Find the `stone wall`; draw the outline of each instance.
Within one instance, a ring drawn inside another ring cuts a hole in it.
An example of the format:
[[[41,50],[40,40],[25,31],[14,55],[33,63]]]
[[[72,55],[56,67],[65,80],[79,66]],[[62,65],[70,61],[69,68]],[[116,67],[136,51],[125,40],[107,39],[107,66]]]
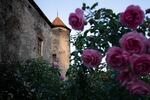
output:
[[[53,28],[52,31],[51,41],[52,41],[51,43],[52,47],[51,49],[53,54],[56,54],[56,58],[61,70],[62,75],[65,75],[66,72],[69,67],[70,62],[69,64],[70,58],[69,59],[70,55],[70,46],[69,42],[70,43],[69,41],[70,31],[67,29],[63,27],[55,27],[57,28]],[[51,57],[52,59],[52,61],[54,61],[53,57]]]
[[[6,63],[19,61],[22,60],[31,58],[35,58],[39,57],[37,49],[38,49],[37,44],[38,40],[37,39],[39,35],[40,34],[43,40],[43,58],[46,60],[50,61],[50,50],[50,41],[51,28],[50,26],[43,18],[31,3],[27,0],[0,0],[0,44],[0,62],[6,62]]]

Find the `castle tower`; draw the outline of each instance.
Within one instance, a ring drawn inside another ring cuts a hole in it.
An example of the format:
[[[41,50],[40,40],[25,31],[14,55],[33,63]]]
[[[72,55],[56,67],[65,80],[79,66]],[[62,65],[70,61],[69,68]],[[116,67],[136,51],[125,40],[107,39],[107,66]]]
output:
[[[58,64],[61,70],[61,74],[64,75],[65,75],[66,72],[69,66],[70,54],[70,46],[69,39],[71,30],[63,23],[61,19],[57,16],[52,23],[52,24],[56,27],[52,28],[51,45],[52,55],[51,53],[52,63],[54,63],[54,62]]]

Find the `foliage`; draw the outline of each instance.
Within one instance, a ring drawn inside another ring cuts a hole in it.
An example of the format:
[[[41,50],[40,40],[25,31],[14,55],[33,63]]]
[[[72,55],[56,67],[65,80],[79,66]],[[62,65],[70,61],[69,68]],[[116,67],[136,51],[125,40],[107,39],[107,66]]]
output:
[[[62,84],[60,77],[59,69],[54,68],[50,66],[47,62],[39,59],[31,59],[33,60],[28,60],[24,62],[15,64],[1,64],[0,73],[0,99],[3,100],[21,100],[19,99],[26,100],[55,100],[59,99],[60,93],[60,88]]]
[[[87,21],[89,28],[88,27],[85,31],[79,32],[75,37],[71,37],[73,38],[72,42],[76,49],[72,52],[71,57],[71,64],[69,69],[67,72],[68,79],[65,86],[65,94],[63,95],[66,95],[65,100],[118,100],[149,100],[150,96],[140,96],[131,94],[123,87],[116,81],[116,77],[117,73],[111,70],[109,66],[104,62],[97,68],[86,68],[82,63],[81,57],[82,53],[86,48],[90,49],[94,49],[100,51],[104,57],[109,47],[115,46],[119,46],[118,42],[121,37],[125,33],[132,31],[132,30],[121,25],[119,21],[119,14],[116,14],[110,9],[103,8],[99,9],[95,9],[98,4],[98,3],[93,4],[91,7],[86,5],[84,2],[82,8],[84,10],[85,14],[85,20]],[[145,19],[144,18],[144,23],[137,28],[137,32],[142,32],[145,36],[149,37],[150,30],[149,27],[150,19],[147,15]],[[149,76],[146,77],[148,78],[144,78],[149,84]]]
[[[102,62],[99,67],[89,68],[86,67],[81,59],[82,52],[87,48],[96,50],[102,53],[104,58],[109,47],[115,46],[119,46],[118,42],[124,33],[132,31],[132,30],[121,25],[119,21],[119,14],[115,14],[111,9],[102,8],[98,10],[96,7],[98,3],[93,4],[91,7],[83,3],[82,9],[84,10],[85,14],[85,19],[89,27],[84,31],[78,33],[75,37],[71,37],[72,39],[71,41],[75,47],[75,50],[71,54],[71,64],[66,74],[68,80],[62,81],[60,77],[61,76],[60,72],[58,68],[52,67],[45,61],[40,59],[32,59],[25,61],[21,63],[13,64],[0,64],[0,100],[59,100],[149,100],[150,96],[142,96],[130,94],[125,88],[121,86],[117,80],[116,82],[116,77],[118,73],[114,71],[108,66],[106,62]],[[142,32],[145,36],[149,37],[150,33],[150,17],[146,16],[144,23],[137,28],[137,32]],[[148,76],[140,78],[150,84],[150,77]],[[76,15],[78,18],[82,17]],[[83,22],[83,17],[82,19]]]

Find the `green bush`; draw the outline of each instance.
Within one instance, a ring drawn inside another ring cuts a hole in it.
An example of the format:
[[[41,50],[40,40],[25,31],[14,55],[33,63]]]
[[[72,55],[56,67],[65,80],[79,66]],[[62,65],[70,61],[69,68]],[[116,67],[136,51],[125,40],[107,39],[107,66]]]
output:
[[[62,83],[60,79],[60,73],[58,68],[54,68],[49,65],[46,61],[38,59],[31,59],[33,60],[28,60],[24,62],[16,64],[1,64],[0,67],[1,67],[0,70],[0,99],[3,100],[58,100],[60,97]]]
[[[128,32],[131,32],[132,30],[121,25],[119,21],[119,14],[115,14],[111,9],[102,8],[98,9],[95,7],[99,4],[97,3],[96,3],[90,7],[91,6],[87,6],[84,2],[82,8],[85,12],[85,18],[89,26],[85,31],[78,31],[77,35],[75,35],[72,39],[71,43],[75,46],[75,50],[71,53],[71,65],[66,74],[68,78],[67,83],[63,86],[65,86],[65,100],[149,100],[150,96],[142,96],[134,95],[130,93],[123,87],[119,83],[116,79],[117,72],[113,71],[107,64],[106,62],[101,63],[101,65],[97,68],[85,68],[87,67],[82,64],[81,56],[83,51],[87,48],[98,50],[100,52],[105,56],[106,53],[109,47],[115,46],[119,46],[118,42],[122,35]],[[144,18],[144,23],[138,27],[136,31],[139,32],[143,33],[144,35],[149,37],[148,34],[150,31],[148,27],[148,23],[150,23],[150,19],[147,15],[145,19]],[[148,75],[145,81],[149,83],[149,77]]]
[[[84,66],[81,59],[81,55],[84,49],[88,48],[95,49],[101,52],[104,57],[109,47],[114,46],[119,46],[118,42],[121,36],[125,33],[131,31],[131,30],[121,25],[118,19],[120,14],[116,14],[110,9],[103,8],[99,9],[95,9],[98,3],[96,3],[90,7],[84,3],[82,9],[86,12],[85,18],[89,26],[86,30],[82,32],[78,32],[78,33],[75,37],[71,37],[72,39],[71,41],[75,47],[75,51],[71,52],[71,64],[66,74],[67,80],[62,81],[60,77],[61,77],[60,70],[57,68],[51,67],[46,61],[39,59],[33,59],[25,61],[21,63],[11,64],[0,64],[0,100],[149,100],[150,96],[144,96],[134,95],[130,93],[123,87],[121,85],[117,80],[116,82],[116,77],[118,73],[114,71],[108,66],[106,62],[101,63],[100,67],[94,68],[88,68]],[[149,37],[150,29],[147,28],[150,22],[150,17],[146,16],[144,23],[137,28],[136,32],[142,32],[145,36]],[[149,84],[150,84],[150,75],[140,78]]]

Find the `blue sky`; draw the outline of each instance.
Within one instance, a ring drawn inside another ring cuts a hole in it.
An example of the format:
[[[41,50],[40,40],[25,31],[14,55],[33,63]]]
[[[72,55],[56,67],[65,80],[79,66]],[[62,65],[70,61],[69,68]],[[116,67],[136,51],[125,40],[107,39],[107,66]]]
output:
[[[148,0],[35,0],[35,1],[37,4],[48,18],[51,22],[56,18],[57,14],[58,11],[58,15],[66,25],[70,28],[72,27],[68,24],[68,17],[71,12],[75,12],[73,11],[77,8],[81,8],[83,2],[87,4],[87,5],[91,5],[96,2],[99,2],[99,4],[97,8],[108,8],[112,9],[115,13],[121,12],[125,10],[127,6],[131,4],[138,5],[144,10],[148,8],[150,8],[150,1]]]
[[[71,13],[72,11],[73,13],[76,8],[80,8],[82,7],[82,3],[85,3],[90,6],[91,5],[95,3],[96,2],[100,3],[99,4],[97,8],[105,8],[103,7],[111,9],[116,13],[123,12],[126,8],[127,6],[132,4],[137,5],[138,5],[144,10],[148,8],[150,8],[150,1],[148,0],[35,0],[35,1],[37,4],[48,18],[51,22],[57,17],[57,13],[58,11],[58,15],[67,26],[71,29],[71,27],[68,23],[68,18],[70,13]],[[76,31],[72,30],[71,33],[72,35],[76,33]],[[75,50],[74,49],[71,45],[71,51]],[[86,27],[85,28],[86,30]]]

